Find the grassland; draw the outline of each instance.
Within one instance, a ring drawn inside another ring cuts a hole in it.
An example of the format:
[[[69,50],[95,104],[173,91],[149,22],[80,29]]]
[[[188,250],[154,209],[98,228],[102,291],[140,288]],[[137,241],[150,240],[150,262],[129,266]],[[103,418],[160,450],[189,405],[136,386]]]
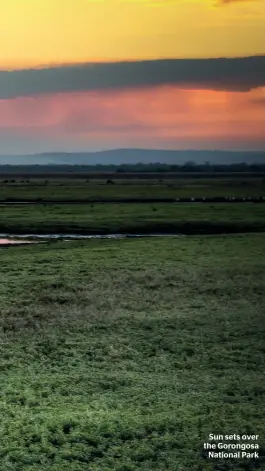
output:
[[[248,471],[265,468],[264,444],[265,426],[262,411],[264,406],[265,384],[264,375],[265,361],[264,322],[265,244],[264,235],[254,235],[108,241],[67,242],[1,249],[0,288],[0,318],[1,418],[0,471],[218,471]],[[209,433],[228,434],[260,434],[260,460],[208,460],[202,446]]]
[[[264,321],[265,245],[264,234],[242,234],[229,236],[116,240],[94,240],[79,242],[54,242],[31,246],[0,248],[0,365],[1,377],[0,410],[1,418],[0,471],[252,471],[265,468],[265,423],[262,417],[265,392],[265,325]],[[0,206],[0,232],[17,233],[117,233],[180,232],[197,233],[265,231],[265,205],[248,203],[226,204],[109,204],[4,205]],[[187,181],[116,182],[111,185],[101,181],[34,181],[2,184],[0,198],[36,199],[50,196],[64,199],[100,197],[105,200],[109,197],[260,196],[265,194],[262,179],[241,181],[227,179]],[[209,460],[203,446],[209,434],[259,434],[260,460]]]
[[[260,231],[265,231],[265,204],[240,203],[234,204],[178,204],[113,204],[101,203],[103,204],[79,205],[41,205],[11,206],[5,205],[0,207],[0,232],[27,233],[85,233],[90,234],[127,233],[147,233],[151,232],[162,233],[170,232],[201,233]]]
[[[154,176],[148,180],[137,178],[130,179],[112,178],[113,184],[107,184],[107,179],[103,177],[99,179],[80,179],[73,178],[56,179],[55,177],[48,179],[34,179],[24,180],[14,177],[9,180],[3,180],[0,183],[0,201],[8,198],[34,200],[38,198],[66,200],[70,198],[79,200],[100,199],[105,200],[109,198],[114,198],[118,199],[134,197],[143,198],[169,198],[196,197],[229,196],[233,197],[265,196],[265,179],[258,174],[254,177],[250,177],[246,174],[237,179],[231,175],[215,178],[185,178],[165,179]]]

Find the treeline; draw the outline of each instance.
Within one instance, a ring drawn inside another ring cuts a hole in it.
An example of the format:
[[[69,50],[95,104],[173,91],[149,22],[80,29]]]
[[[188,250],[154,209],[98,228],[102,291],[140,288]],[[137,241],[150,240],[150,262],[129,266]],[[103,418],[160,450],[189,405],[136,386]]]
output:
[[[245,164],[247,163],[231,164],[197,164],[192,162],[188,162],[182,165],[172,164],[153,163],[149,164],[127,164],[116,166],[115,170],[117,173],[136,172],[202,172],[245,172],[265,172],[265,164]],[[106,166],[106,171],[111,169]]]
[[[113,164],[81,165],[59,165],[55,164],[43,165],[0,165],[0,174],[39,173],[73,173],[78,172],[115,173],[119,174],[126,173],[162,173],[195,172],[201,173],[236,172],[253,173],[265,172],[265,164],[249,164],[245,163],[229,164],[213,164],[207,163],[201,164],[197,164],[193,162],[188,162],[182,165],[174,164],[165,164],[158,162],[146,164],[142,163],[132,164],[123,164],[117,165]]]

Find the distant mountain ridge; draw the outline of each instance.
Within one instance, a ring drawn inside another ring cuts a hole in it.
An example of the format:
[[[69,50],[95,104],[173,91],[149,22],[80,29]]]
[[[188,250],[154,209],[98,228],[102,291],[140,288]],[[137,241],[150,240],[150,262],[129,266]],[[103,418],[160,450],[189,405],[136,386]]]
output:
[[[240,163],[253,164],[265,164],[265,151],[232,151],[210,150],[186,150],[132,149],[116,149],[114,150],[106,150],[94,152],[52,152],[27,155],[0,155],[0,165],[112,165],[133,164],[144,163],[142,164],[157,163],[174,165],[182,165],[188,162],[193,162],[196,164],[203,164],[208,161],[211,164],[236,164]]]

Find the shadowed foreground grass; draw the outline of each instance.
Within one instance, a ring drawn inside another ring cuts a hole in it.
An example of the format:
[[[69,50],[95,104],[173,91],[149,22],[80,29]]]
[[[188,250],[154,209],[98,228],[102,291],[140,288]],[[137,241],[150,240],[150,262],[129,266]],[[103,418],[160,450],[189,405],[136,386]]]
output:
[[[29,247],[1,248],[0,303],[1,340],[0,347],[1,388],[0,412],[1,416],[0,469],[4,471],[150,471],[232,471],[261,469],[265,467],[264,447],[265,425],[262,416],[265,391],[264,369],[265,364],[264,320],[265,244],[263,235],[107,241],[61,242]],[[260,434],[260,460],[208,460],[202,446],[210,434]]]

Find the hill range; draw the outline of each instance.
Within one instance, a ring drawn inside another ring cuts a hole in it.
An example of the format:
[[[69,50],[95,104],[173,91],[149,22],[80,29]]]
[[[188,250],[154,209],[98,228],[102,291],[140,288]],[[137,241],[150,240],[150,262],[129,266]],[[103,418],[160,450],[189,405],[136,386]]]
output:
[[[206,163],[218,165],[224,165],[244,163],[249,165],[254,164],[265,164],[265,151],[231,151],[209,150],[174,150],[130,149],[115,149],[113,150],[106,150],[94,152],[54,152],[25,155],[0,155],[0,165],[98,165],[111,165],[134,164],[140,163],[144,164],[155,163],[159,163],[173,165],[182,165],[188,162],[192,162],[200,165]]]

